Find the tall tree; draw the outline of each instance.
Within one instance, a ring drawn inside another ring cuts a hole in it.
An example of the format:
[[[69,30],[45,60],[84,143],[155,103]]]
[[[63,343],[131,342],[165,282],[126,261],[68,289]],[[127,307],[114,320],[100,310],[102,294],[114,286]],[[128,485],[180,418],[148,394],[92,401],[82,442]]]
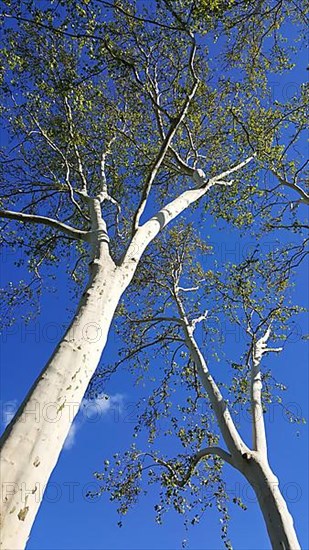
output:
[[[291,68],[290,56],[282,35],[289,23],[298,23],[300,38],[306,15],[296,2],[200,2],[165,0],[149,3],[68,0],[52,3],[13,0],[5,2],[3,13],[4,35],[2,92],[5,100],[2,112],[9,143],[2,157],[5,177],[1,190],[1,211],[4,245],[24,247],[32,277],[41,280],[45,265],[51,272],[61,257],[68,257],[74,277],[77,264],[85,288],[72,321],[48,362],[2,437],[1,477],[6,483],[1,502],[2,548],[24,548],[39,506],[35,488],[45,486],[57,460],[73,419],[64,414],[52,426],[41,413],[33,419],[33,411],[41,410],[47,402],[56,404],[58,413],[64,410],[68,402],[80,402],[99,362],[119,299],[131,282],[147,248],[178,215],[197,204],[196,221],[207,211],[239,226],[250,224],[257,211],[266,229],[277,223],[299,231],[302,221],[291,219],[309,199],[303,184],[304,163],[301,155],[290,153],[303,134],[304,89],[291,104],[269,105],[268,72]],[[259,188],[257,176],[266,170],[274,172],[278,184]],[[22,288],[13,288],[7,295],[11,304],[16,303]],[[25,482],[29,491],[24,501],[21,488]]]
[[[264,365],[266,355],[281,354],[289,329],[290,318],[301,309],[289,302],[289,267],[296,255],[280,248],[265,255],[256,247],[239,265],[229,264],[222,270],[205,268],[205,244],[190,226],[182,227],[177,225],[164,243],[155,243],[161,259],[160,267],[154,274],[150,264],[145,263],[131,287],[130,306],[128,310],[123,307],[123,328],[117,327],[127,340],[117,364],[109,366],[110,372],[125,364],[139,377],[155,378],[155,384],[147,383],[147,393],[150,397],[141,399],[138,420],[134,432],[136,438],[132,448],[108,461],[104,472],[94,474],[102,484],[99,494],[106,491],[119,503],[119,513],[124,515],[145,489],[144,477],[152,485],[155,481],[160,487],[160,502],[156,506],[158,522],[162,516],[170,506],[196,524],[200,521],[205,510],[216,496],[216,506],[221,513],[222,537],[227,548],[232,548],[228,535],[228,501],[222,469],[224,463],[234,468],[244,476],[255,492],[273,548],[300,548],[292,518],[268,459],[268,446],[264,415],[271,403],[283,404],[281,393],[285,386],[276,380],[274,372]],[[226,320],[244,333],[237,347],[237,363],[230,345],[226,343],[221,328]],[[252,428],[252,441],[248,443],[242,434],[249,417]],[[103,372],[99,372],[92,384],[90,394],[99,390]],[[177,456],[166,457],[166,435],[171,449],[179,449]],[[199,264],[191,246],[202,251]],[[146,307],[141,311],[132,305],[142,300]],[[240,498],[235,496],[234,502],[245,508]],[[280,340],[280,345],[270,345],[271,340]],[[277,256],[285,258],[279,268]],[[220,369],[216,368],[216,359],[222,362]],[[290,415],[290,419],[299,422],[303,420]],[[148,359],[151,347],[153,360]],[[147,288],[142,282],[147,279]]]

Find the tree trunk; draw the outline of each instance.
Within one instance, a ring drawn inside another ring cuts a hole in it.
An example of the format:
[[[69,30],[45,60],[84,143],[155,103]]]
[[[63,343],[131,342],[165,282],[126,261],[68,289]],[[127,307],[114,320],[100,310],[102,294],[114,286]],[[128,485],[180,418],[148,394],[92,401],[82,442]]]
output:
[[[260,508],[263,514],[268,533],[272,546],[273,550],[300,550],[300,545],[298,541],[293,522],[293,519],[289,511],[285,500],[279,489],[278,480],[272,471],[267,461],[253,456],[248,461],[246,466],[243,472],[254,490],[258,500]]]
[[[1,536],[0,546],[2,550],[22,550],[26,544],[47,483],[52,471],[56,464],[65,440],[91,378],[98,364],[107,339],[109,329],[117,304],[131,277],[124,276],[121,268],[115,266],[111,259],[104,253],[92,263],[89,283],[83,295],[73,320],[69,328],[23,403],[14,419],[1,438]]]

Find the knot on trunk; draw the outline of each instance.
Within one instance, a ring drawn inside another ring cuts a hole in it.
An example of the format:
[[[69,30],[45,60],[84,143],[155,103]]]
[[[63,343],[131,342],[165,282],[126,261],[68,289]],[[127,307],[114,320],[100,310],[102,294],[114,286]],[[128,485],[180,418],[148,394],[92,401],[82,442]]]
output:
[[[247,462],[250,462],[252,459],[252,454],[248,452],[246,452],[242,454],[242,458]]]

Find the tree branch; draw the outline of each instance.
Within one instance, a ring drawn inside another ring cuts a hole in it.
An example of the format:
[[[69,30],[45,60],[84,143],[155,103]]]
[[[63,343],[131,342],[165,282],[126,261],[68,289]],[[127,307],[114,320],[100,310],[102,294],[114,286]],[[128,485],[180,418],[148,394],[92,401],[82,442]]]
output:
[[[300,186],[295,183],[289,182],[274,170],[272,170],[273,174],[277,177],[281,185],[288,187],[292,189],[298,193],[301,197],[301,202],[306,204],[309,205],[309,196]]]
[[[235,166],[230,169],[223,172],[217,176],[211,179],[215,182],[213,183],[225,184],[223,183],[227,184],[231,182],[224,182],[223,179],[233,173],[240,170],[241,169],[251,162],[257,155],[255,152],[254,154]]]
[[[204,314],[200,315],[199,317],[192,320],[191,323],[192,330],[194,331],[197,324],[207,319],[208,311],[207,309]]]
[[[146,318],[138,319],[132,318],[128,315],[127,317],[129,321],[138,324],[147,323],[154,322],[152,323],[163,322],[173,322],[177,324],[182,324],[182,322],[179,318],[175,317],[163,317],[165,316],[159,317],[155,317],[157,316]]]
[[[261,453],[267,458],[267,443],[262,401],[262,382],[260,366],[262,358],[265,353],[282,351],[282,348],[267,348],[267,342],[271,333],[271,328],[269,326],[263,336],[253,343],[252,350],[251,384],[251,409],[253,426],[252,424],[253,449]]]
[[[171,125],[169,130],[166,135],[151,171],[143,188],[141,199],[133,220],[133,235],[138,229],[140,219],[145,209],[149,195],[153,182],[164,159],[170,147],[172,141],[180,125],[185,118],[191,102],[195,95],[199,84],[199,81],[195,76],[194,83],[190,93],[189,93],[185,102],[180,112]],[[196,51],[196,45],[193,44],[190,56],[190,66],[192,65]]]
[[[190,463],[186,473],[182,478],[179,478],[177,472],[171,463],[148,452],[142,454],[150,457],[158,464],[169,470],[172,477],[173,482],[179,487],[183,487],[187,484],[191,477],[196,467],[200,461],[208,456],[217,456],[234,467],[235,465],[232,456],[222,448],[217,446],[211,446],[203,449],[199,451],[194,455],[190,459]]]
[[[28,214],[6,210],[0,210],[0,217],[13,220],[20,221],[26,223],[33,223],[42,224],[53,228],[64,233],[72,238],[89,242],[90,236],[88,231],[79,230],[61,222],[48,217],[36,215]]]
[[[229,451],[234,455],[239,453],[243,454],[249,450],[243,441],[235,425],[219,388],[210,373],[206,362],[193,335],[194,330],[186,315],[183,305],[178,293],[176,285],[174,285],[174,298],[176,303],[180,318],[183,322],[183,328],[185,335],[185,342],[187,347],[196,366],[201,382],[207,393],[220,428],[221,433]]]
[[[159,232],[181,213],[192,204],[196,202],[207,193],[208,190],[220,180],[225,175],[229,174],[238,170],[253,160],[254,156],[251,156],[236,166],[208,180],[202,170],[196,170],[194,174],[199,173],[195,181],[198,185],[194,188],[186,191],[181,194],[175,199],[170,202],[141,226],[137,230],[132,239],[124,256],[122,263],[127,265],[127,262],[136,262],[136,258],[140,258],[149,243],[156,237]]]
[[[170,26],[159,22],[154,19],[152,19],[145,17],[139,17],[126,11],[120,6],[116,4],[113,4],[104,0],[96,0],[103,5],[108,8],[114,9],[125,15],[127,17],[131,19],[145,23],[149,23],[160,27],[165,29],[179,31],[184,29],[172,25]]]
[[[254,154],[235,166],[229,169],[210,179],[207,179],[205,174],[203,170],[199,169],[194,169],[193,179],[197,185],[197,187],[204,187],[208,189],[215,185],[221,185],[228,186],[233,184],[233,180],[229,181],[225,181],[224,178],[237,171],[241,169],[249,163],[256,157],[256,152]]]
[[[194,471],[196,467],[200,461],[208,456],[217,456],[229,464],[235,467],[233,459],[230,453],[226,452],[225,450],[220,447],[216,446],[210,446],[212,447],[207,447],[197,452],[191,459],[191,464],[190,464],[187,472],[184,476],[182,480],[178,482],[178,485],[182,487],[188,482]]]
[[[50,138],[45,130],[41,126],[39,122],[33,115],[30,111],[29,113],[32,119],[39,130],[41,134],[51,148],[53,150],[58,153],[61,157],[65,166],[66,170],[65,181],[69,192],[70,198],[72,202],[84,219],[89,220],[88,216],[84,214],[81,208],[75,199],[74,195],[74,190],[70,180],[70,166],[67,157],[54,141]],[[70,135],[71,139],[74,139],[73,132],[72,128],[70,128]],[[83,186],[83,194],[86,194],[86,191]]]
[[[81,156],[75,139],[74,132],[74,126],[72,112],[70,104],[67,97],[65,95],[64,101],[67,119],[69,129],[69,133],[72,143],[77,161],[78,167],[78,172],[80,176],[82,183],[82,191],[85,195],[88,192],[87,187],[87,182],[84,171]]]

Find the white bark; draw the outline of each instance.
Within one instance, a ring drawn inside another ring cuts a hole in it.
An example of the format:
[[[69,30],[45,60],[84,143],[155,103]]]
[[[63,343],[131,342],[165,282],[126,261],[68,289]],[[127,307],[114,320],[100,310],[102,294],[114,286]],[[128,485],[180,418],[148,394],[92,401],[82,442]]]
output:
[[[245,475],[256,494],[265,522],[273,550],[300,550],[300,546],[294,526],[292,517],[288,509],[286,502],[279,489],[278,480],[270,468],[267,458],[267,450],[264,420],[261,405],[261,384],[258,357],[254,366],[253,389],[254,400],[256,405],[253,409],[254,441],[259,450],[251,452],[243,442],[220,392],[208,369],[206,362],[187,326],[186,330],[187,336],[186,341],[192,357],[195,362],[202,383],[207,392],[219,425],[222,435],[231,454],[231,458],[221,457]]]
[[[252,425],[253,450],[259,451],[261,457],[267,460],[267,442],[264,418],[262,392],[262,377],[260,365],[264,354],[272,352],[275,353],[282,351],[282,348],[269,348],[267,344],[271,334],[271,327],[269,326],[263,336],[253,342],[252,353],[251,378],[251,403]]]
[[[264,339],[262,338],[256,342],[253,347],[251,374],[251,403],[252,425],[252,429],[253,449],[260,452],[263,457],[267,458],[267,444],[265,427],[262,398],[262,377],[260,367],[260,363],[263,355]],[[266,335],[266,342],[268,338]]]
[[[92,258],[89,281],[71,324],[13,420],[1,438],[1,459],[0,463],[1,489],[0,549],[5,550],[21,550],[25,548],[30,532],[49,478],[56,464],[71,425],[77,413],[84,394],[98,364],[104,348],[113,316],[121,295],[131,278],[121,276],[125,268],[116,266],[110,256],[105,222],[101,216],[100,200],[96,199],[89,199],[89,207],[91,218],[91,231],[86,235],[92,246]]]
[[[273,550],[300,550],[300,545],[298,541],[292,518],[284,498],[280,492],[278,480],[272,471],[266,459],[260,458],[259,453],[252,452],[252,456],[246,463],[243,472],[256,494],[265,522]]]
[[[231,459],[221,455],[221,457],[245,475],[256,494],[265,522],[273,550],[301,550],[297,537],[292,518],[284,498],[280,492],[278,480],[269,466],[266,455],[266,439],[264,425],[260,426],[260,415],[257,421],[260,427],[255,430],[255,434],[259,434],[256,441],[260,447],[260,451],[250,451],[243,442],[220,392],[208,370],[207,365],[193,337],[188,332],[187,337],[187,345],[195,362],[202,383],[207,392],[219,425],[222,435],[231,454]]]
[[[90,209],[93,230],[86,236],[92,243],[94,259],[92,263],[90,280],[80,302],[77,312],[66,333],[23,403],[14,419],[1,438],[1,493],[0,550],[22,550],[26,544],[48,480],[56,464],[69,430],[88,385],[98,364],[104,348],[112,319],[120,297],[131,281],[139,261],[147,245],[168,222],[175,217],[191,202],[183,201],[182,196],[172,202],[172,210],[163,224],[155,220],[148,222],[137,230],[136,239],[139,245],[133,240],[121,266],[116,266],[110,257],[105,222],[101,219],[100,200],[91,200]],[[206,190],[198,190],[193,193],[195,200],[204,194]]]
[[[14,421],[4,434],[1,456],[1,480],[2,484],[1,507],[1,550],[20,550],[24,548],[50,475],[57,461],[65,440],[90,380],[97,366],[106,342],[108,332],[114,312],[124,287],[120,282],[119,269],[105,258],[103,265],[96,262],[93,268],[94,273],[87,289],[83,296],[76,314],[68,330],[22,405]]]
[[[181,300],[178,293],[179,288],[175,283],[174,290],[174,295],[180,318],[182,322],[185,337],[186,345],[195,364],[202,384],[209,398],[223,438],[232,458],[232,463],[235,467],[243,461],[242,456],[250,450],[242,439],[235,425],[227,405],[219,388],[210,373],[204,357],[200,350],[198,345],[194,337],[194,324],[190,323],[187,317]]]
[[[200,451],[192,457],[191,464],[187,473],[179,485],[183,486],[189,480],[195,467],[208,454],[215,454],[234,467],[246,477],[256,494],[265,522],[273,550],[301,550],[291,515],[279,488],[278,480],[270,468],[267,457],[267,444],[262,405],[262,383],[260,365],[263,355],[270,352],[280,352],[282,348],[267,348],[267,344],[272,330],[268,327],[264,335],[253,343],[252,353],[251,388],[251,397],[253,432],[253,444],[254,450],[250,450],[248,446],[243,441],[220,391],[215,381],[211,375],[204,357],[194,337],[194,331],[197,319],[190,322],[187,317],[179,293],[178,279],[174,284],[174,295],[185,337],[186,345],[196,366],[200,380],[207,393],[222,435],[229,452],[217,447],[209,447]],[[206,313],[200,318],[206,318]]]

